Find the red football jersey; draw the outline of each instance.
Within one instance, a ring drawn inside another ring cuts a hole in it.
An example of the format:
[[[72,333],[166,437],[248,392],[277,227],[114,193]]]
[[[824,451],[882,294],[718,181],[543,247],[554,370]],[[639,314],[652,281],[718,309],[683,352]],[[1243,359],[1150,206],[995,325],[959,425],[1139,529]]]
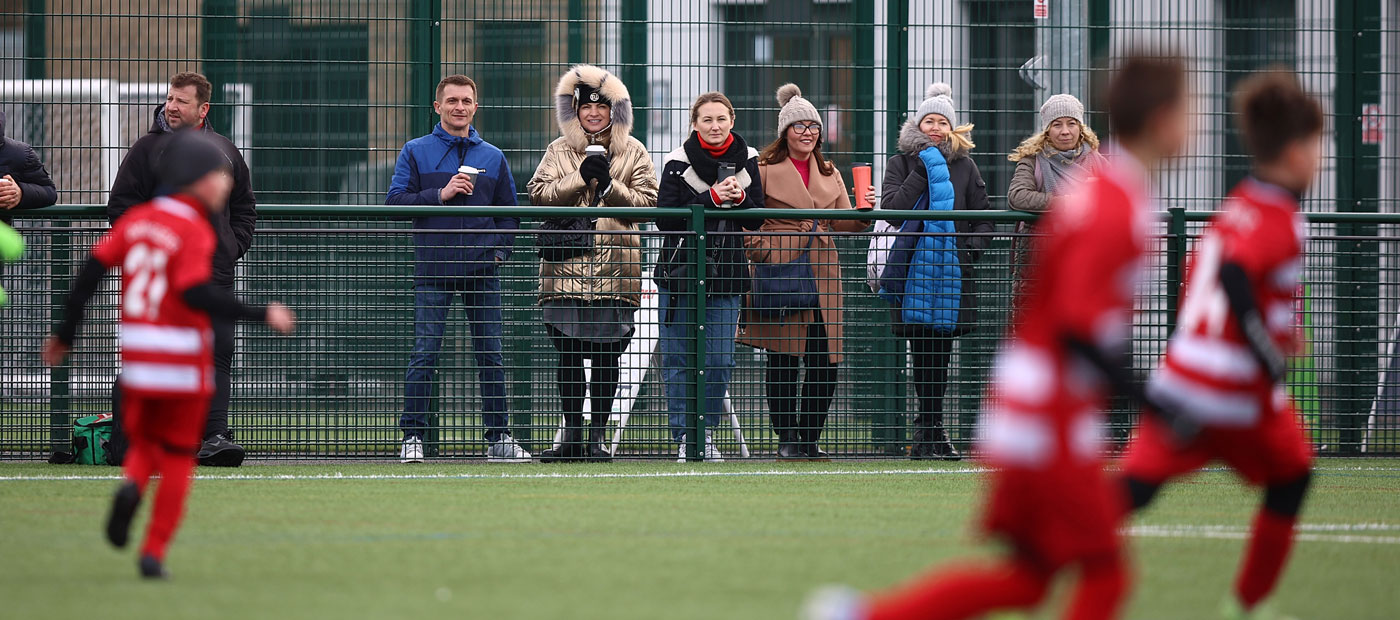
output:
[[[161,197],[128,210],[93,248],[92,255],[109,268],[122,267],[121,330],[122,388],[142,396],[207,396],[213,393],[212,336],[209,314],[189,307],[182,298],[186,290],[209,280],[216,238],[202,206],[188,197]]]
[[[1106,384],[1073,360],[1063,343],[1065,335],[1105,347],[1126,347],[1136,291],[1152,221],[1147,171],[1128,154],[1122,151],[1099,174],[1055,202],[1043,222],[1044,236],[1036,238],[1035,258],[1010,339],[997,361],[992,398],[982,431],[982,446],[995,465],[1039,468],[1055,462],[1098,463],[1102,440],[1102,409],[1108,396]]]
[[[1236,263],[1247,273],[1251,291],[1275,345],[1286,353],[1295,349],[1294,313],[1306,234],[1296,197],[1286,190],[1251,178],[1242,182],[1225,200],[1221,212],[1207,225],[1192,258],[1177,328],[1168,344],[1165,359],[1149,385],[1154,394],[1169,396],[1184,412],[1204,423],[1231,426],[1252,425],[1267,408],[1260,399],[1273,397],[1273,384],[1249,347],[1238,322],[1234,318],[1218,274],[1223,263]]]

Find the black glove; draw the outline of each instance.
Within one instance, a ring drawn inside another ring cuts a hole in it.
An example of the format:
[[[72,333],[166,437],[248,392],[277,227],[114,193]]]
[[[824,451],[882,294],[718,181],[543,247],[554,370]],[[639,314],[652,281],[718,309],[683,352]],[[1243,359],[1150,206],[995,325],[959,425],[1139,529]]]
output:
[[[600,190],[611,183],[611,178],[607,159],[601,155],[590,155],[582,160],[579,169],[580,174],[585,182],[596,181],[597,185]]]

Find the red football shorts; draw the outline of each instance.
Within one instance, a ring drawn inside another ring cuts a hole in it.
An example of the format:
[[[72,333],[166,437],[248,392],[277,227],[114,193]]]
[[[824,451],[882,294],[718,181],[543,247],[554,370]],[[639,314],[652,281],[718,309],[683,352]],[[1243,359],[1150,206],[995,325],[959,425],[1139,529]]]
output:
[[[143,441],[154,443],[167,450],[186,453],[193,455],[199,449],[208,414],[209,397],[147,397],[128,392],[123,394],[122,425],[132,442]]]
[[[1180,444],[1166,426],[1150,414],[1144,414],[1136,435],[1131,443],[1124,466],[1126,474],[1136,479],[1159,484],[1173,477],[1192,472],[1217,459],[1228,465],[1252,485],[1267,485],[1292,481],[1311,470],[1312,452],[1290,401],[1282,398],[1283,407],[1266,406],[1255,425],[1244,427],[1206,426],[1190,444]]]
[[[1085,559],[1118,553],[1120,546],[1118,529],[1126,510],[1126,502],[1120,487],[1105,475],[1098,461],[1076,466],[1054,465],[1044,469],[1003,469],[990,474],[991,486],[983,526],[987,533],[1006,540],[1022,555],[1047,569],[1056,569]]]

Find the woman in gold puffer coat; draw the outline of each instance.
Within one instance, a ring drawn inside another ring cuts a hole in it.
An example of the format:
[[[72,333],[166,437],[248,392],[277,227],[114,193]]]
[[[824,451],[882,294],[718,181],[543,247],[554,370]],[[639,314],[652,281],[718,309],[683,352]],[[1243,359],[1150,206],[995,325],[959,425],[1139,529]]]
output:
[[[636,222],[627,218],[596,218],[594,244],[587,253],[561,262],[541,261],[539,281],[539,304],[551,339],[560,356],[557,373],[566,432],[559,448],[542,452],[543,462],[580,459],[609,460],[611,455],[603,448],[604,434],[618,380],[618,361],[633,335],[633,316],[641,300],[641,245]],[[564,74],[556,89],[556,115],[562,136],[551,143],[527,186],[532,204],[544,206],[618,206],[655,207],[657,199],[657,178],[650,155],[643,144],[631,136],[632,110],[629,92],[619,79],[603,69],[589,65],[577,65]],[[586,446],[582,436],[582,414],[585,394],[590,396],[593,413]],[[603,145],[607,155],[586,155],[589,145]],[[591,360],[592,381],[585,383],[584,359]]]

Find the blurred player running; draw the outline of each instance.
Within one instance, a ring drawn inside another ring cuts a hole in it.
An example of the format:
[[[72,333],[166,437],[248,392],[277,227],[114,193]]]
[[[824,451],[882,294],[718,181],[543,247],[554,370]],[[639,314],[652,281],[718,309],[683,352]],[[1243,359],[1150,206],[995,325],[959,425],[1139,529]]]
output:
[[[1180,441],[1150,417],[1142,421],[1125,463],[1126,483],[1134,510],[1147,506],[1167,479],[1196,470],[1213,459],[1223,460],[1250,483],[1266,487],[1232,597],[1226,601],[1225,616],[1233,618],[1259,617],[1254,608],[1275,587],[1291,548],[1294,526],[1310,480],[1311,453],[1283,383],[1287,355],[1297,349],[1293,318],[1305,240],[1304,224],[1299,215],[1299,198],[1316,178],[1324,119],[1320,105],[1305,92],[1290,72],[1270,71],[1247,78],[1234,95],[1235,114],[1243,140],[1253,158],[1253,173],[1233,190],[1203,234],[1190,267],[1183,306],[1163,362],[1148,384],[1148,393],[1200,424],[1201,432],[1189,442]]]
[[[1010,556],[991,564],[961,564],[928,574],[896,590],[866,599],[848,590],[834,588],[818,591],[807,604],[807,618],[826,620],[955,619],[977,617],[996,610],[1034,608],[1044,599],[1055,576],[1070,568],[1079,576],[1064,617],[1079,620],[1116,618],[1128,588],[1128,572],[1117,532],[1125,509],[1121,491],[1102,471],[1102,413],[1112,388],[1141,397],[1126,366],[1133,303],[1153,216],[1149,196],[1151,170],[1182,149],[1188,133],[1186,71],[1180,59],[1139,56],[1124,59],[1107,92],[1110,118],[1116,142],[1106,169],[1055,204],[1045,220],[1046,236],[1037,240],[1035,265],[1011,337],[997,361],[995,383],[979,441],[986,459],[993,467],[983,528],[1010,544]]]
[[[181,518],[213,386],[211,315],[258,320],[285,334],[294,328],[294,314],[283,305],[248,306],[209,281],[216,240],[209,217],[224,209],[231,187],[231,165],[221,148],[197,131],[171,134],[158,157],[158,167],[164,184],[176,192],[133,208],[95,245],[66,302],[66,317],[46,344],[43,359],[52,366],[61,363],[75,340],[86,305],[108,269],[122,267],[121,331],[121,386],[127,399],[121,419],[131,443],[124,470],[125,480],[115,494],[107,525],[107,538],[117,547],[125,547],[134,513],[154,474],[161,475],[151,521],[138,564],[142,577],[165,578],[164,556]]]

